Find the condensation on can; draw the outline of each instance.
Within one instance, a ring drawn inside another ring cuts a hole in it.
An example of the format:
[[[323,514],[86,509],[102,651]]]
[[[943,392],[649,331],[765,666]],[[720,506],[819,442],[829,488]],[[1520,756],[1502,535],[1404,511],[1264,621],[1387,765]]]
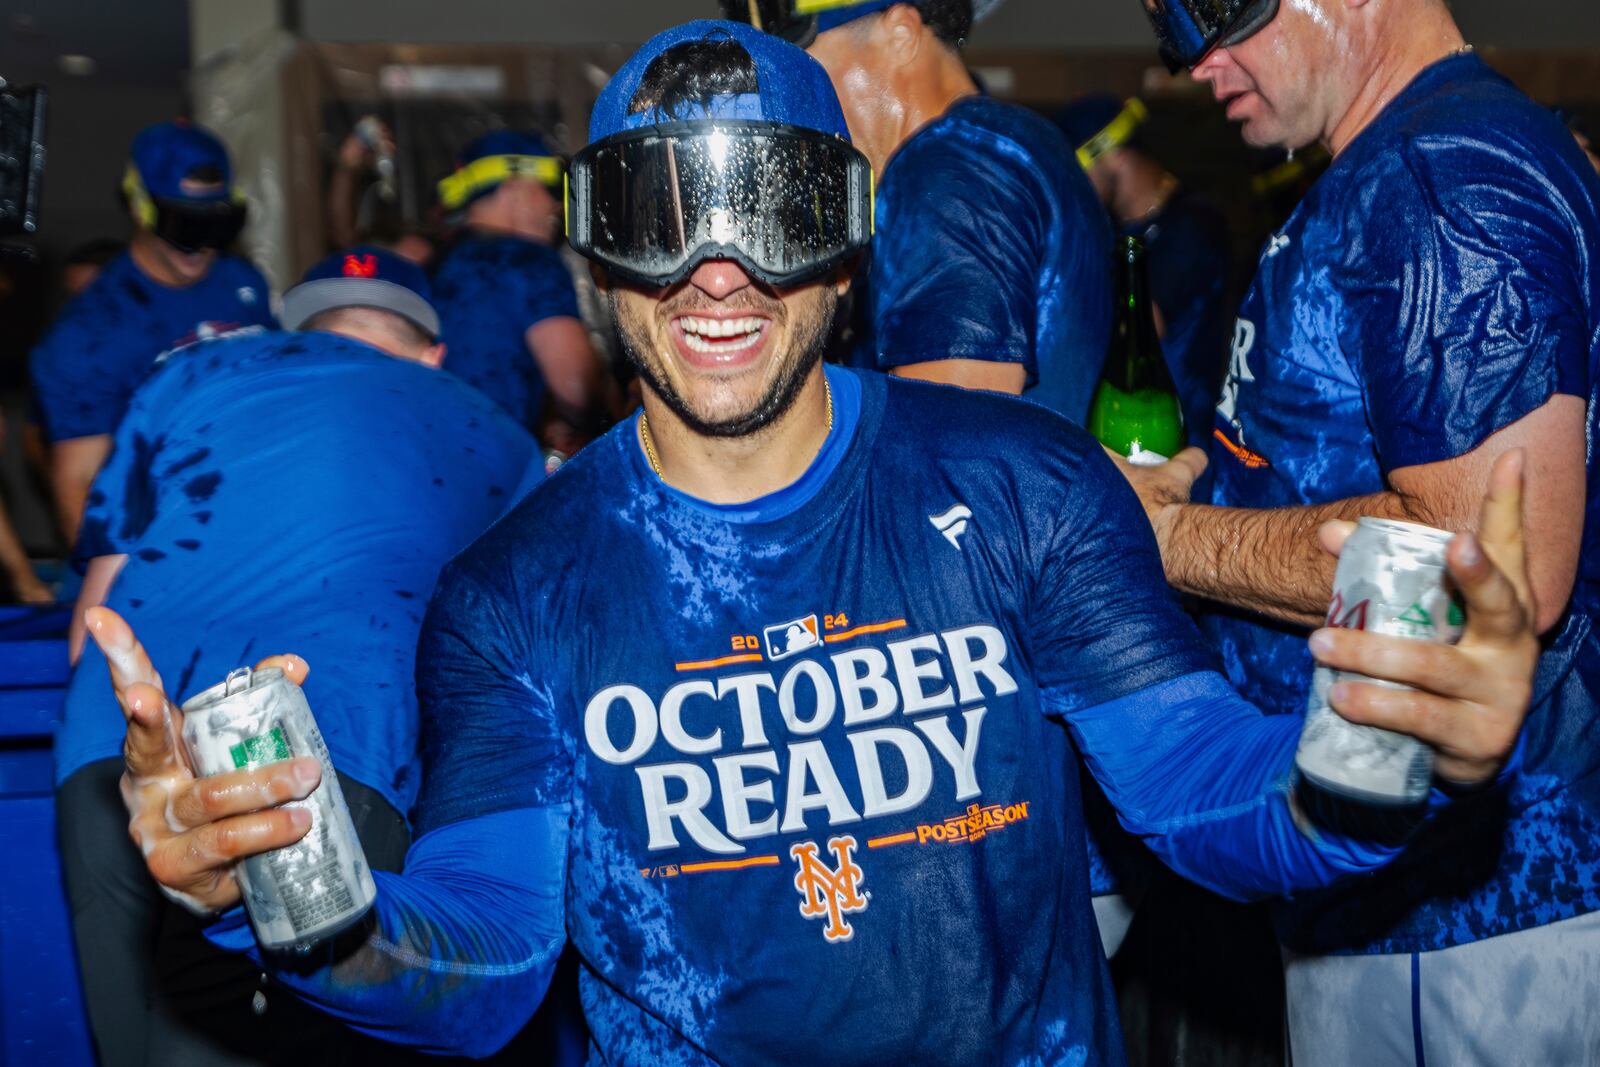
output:
[[[348,927],[364,915],[375,899],[375,886],[322,736],[300,687],[275,668],[258,671],[242,668],[231,673],[224,682],[193,697],[183,705],[183,738],[196,776],[209,776],[304,756],[316,757],[322,768],[321,782],[309,797],[285,806],[305,808],[311,815],[311,827],[298,843],[241,861],[236,868],[243,900],[262,947],[279,951],[305,948]]]
[[[1420,525],[1364,516],[1340,553],[1326,625],[1449,644],[1459,639],[1464,619],[1461,607],[1445,583],[1445,551],[1454,534]],[[1339,680],[1352,680],[1399,688],[1403,686],[1318,665],[1313,676],[1305,722],[1296,755],[1296,765],[1302,777],[1312,785],[1340,797],[1374,805],[1406,808],[1426,801],[1431,785],[1434,753],[1429,746],[1409,736],[1344,720],[1329,706],[1328,691]]]

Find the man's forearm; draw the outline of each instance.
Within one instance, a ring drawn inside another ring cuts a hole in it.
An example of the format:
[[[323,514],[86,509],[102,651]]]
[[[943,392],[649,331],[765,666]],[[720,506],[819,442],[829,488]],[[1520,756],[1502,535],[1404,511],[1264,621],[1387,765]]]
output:
[[[1103,705],[1064,714],[1084,762],[1118,813],[1119,820],[1177,873],[1233,900],[1248,901],[1322,887],[1345,875],[1370,873],[1390,861],[1400,849],[1394,842],[1366,840],[1302,821],[1291,802],[1291,770],[1302,723],[1297,716],[1260,714],[1216,673],[1204,672],[1172,679]],[[1058,695],[1048,691],[1043,695],[1048,710]]]
[[[1386,492],[1319,505],[1260,510],[1189,504],[1169,505],[1155,521],[1168,583],[1184,592],[1301,625],[1314,626],[1323,620],[1330,597],[1336,560],[1319,546],[1317,531],[1324,522],[1372,516],[1411,519],[1399,494]]]
[[[88,496],[96,477],[111,449],[112,439],[110,434],[99,434],[57,441],[52,448],[51,463],[51,483],[56,512],[62,533],[69,545],[76,543]]]

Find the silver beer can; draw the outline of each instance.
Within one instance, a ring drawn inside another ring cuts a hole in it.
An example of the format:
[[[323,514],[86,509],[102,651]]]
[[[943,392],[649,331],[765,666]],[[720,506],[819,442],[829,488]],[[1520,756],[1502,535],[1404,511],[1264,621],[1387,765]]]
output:
[[[1464,617],[1461,606],[1445,583],[1445,551],[1454,534],[1425,526],[1363,516],[1340,553],[1326,625],[1451,644],[1460,639]],[[1295,762],[1299,772],[1310,785],[1341,798],[1383,807],[1408,807],[1425,802],[1431,787],[1434,753],[1428,745],[1409,736],[1344,720],[1328,703],[1329,687],[1344,679],[1398,688],[1403,686],[1319,665],[1315,670]]]
[[[265,948],[280,951],[304,948],[351,925],[363,916],[375,900],[376,888],[324,742],[301,688],[276,668],[257,671],[240,667],[222,683],[195,696],[183,705],[183,739],[197,778],[252,768],[297,757],[315,757],[322,767],[322,779],[309,797],[284,806],[309,810],[312,822],[306,835],[296,844],[242,860],[234,869],[259,943]]]

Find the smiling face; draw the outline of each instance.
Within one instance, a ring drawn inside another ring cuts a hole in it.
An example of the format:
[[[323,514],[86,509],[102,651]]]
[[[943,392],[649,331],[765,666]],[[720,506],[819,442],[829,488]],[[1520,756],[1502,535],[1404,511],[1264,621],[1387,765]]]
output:
[[[742,437],[769,426],[790,407],[827,343],[834,313],[846,283],[838,277],[780,291],[751,278],[735,261],[709,259],[679,284],[661,291],[614,282],[608,294],[624,349],[649,388],[693,431],[704,436]]]
[[[1225,105],[1228,119],[1242,123],[1242,135],[1247,144],[1298,149],[1328,135],[1355,93],[1350,73],[1365,43],[1349,16],[1352,9],[1344,0],[1283,0],[1275,18],[1258,32],[1239,44],[1215,49],[1191,71],[1195,79],[1210,85],[1217,100]]]

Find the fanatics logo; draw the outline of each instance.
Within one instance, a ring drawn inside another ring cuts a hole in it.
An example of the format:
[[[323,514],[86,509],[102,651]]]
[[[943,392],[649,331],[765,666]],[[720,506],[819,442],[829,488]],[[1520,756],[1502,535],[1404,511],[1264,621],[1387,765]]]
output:
[[[813,614],[806,617],[764,628],[763,633],[768,660],[776,661],[820,645],[820,630],[817,616]]]
[[[378,264],[375,256],[371,254],[347,254],[344,258],[342,274],[346,277],[374,278],[378,275]]]
[[[959,551],[962,547],[959,540],[968,530],[968,521],[972,516],[971,510],[964,505],[958,504],[941,514],[929,516],[930,523]]]
[[[837,861],[837,868],[830,868],[814,842],[800,842],[791,847],[790,854],[798,864],[794,884],[801,896],[800,913],[805,918],[824,918],[823,937],[831,943],[851,940],[854,929],[843,916],[863,911],[867,908],[871,896],[861,894],[859,886],[864,879],[862,868],[852,860],[857,841],[851,835],[829,839],[828,847]]]

